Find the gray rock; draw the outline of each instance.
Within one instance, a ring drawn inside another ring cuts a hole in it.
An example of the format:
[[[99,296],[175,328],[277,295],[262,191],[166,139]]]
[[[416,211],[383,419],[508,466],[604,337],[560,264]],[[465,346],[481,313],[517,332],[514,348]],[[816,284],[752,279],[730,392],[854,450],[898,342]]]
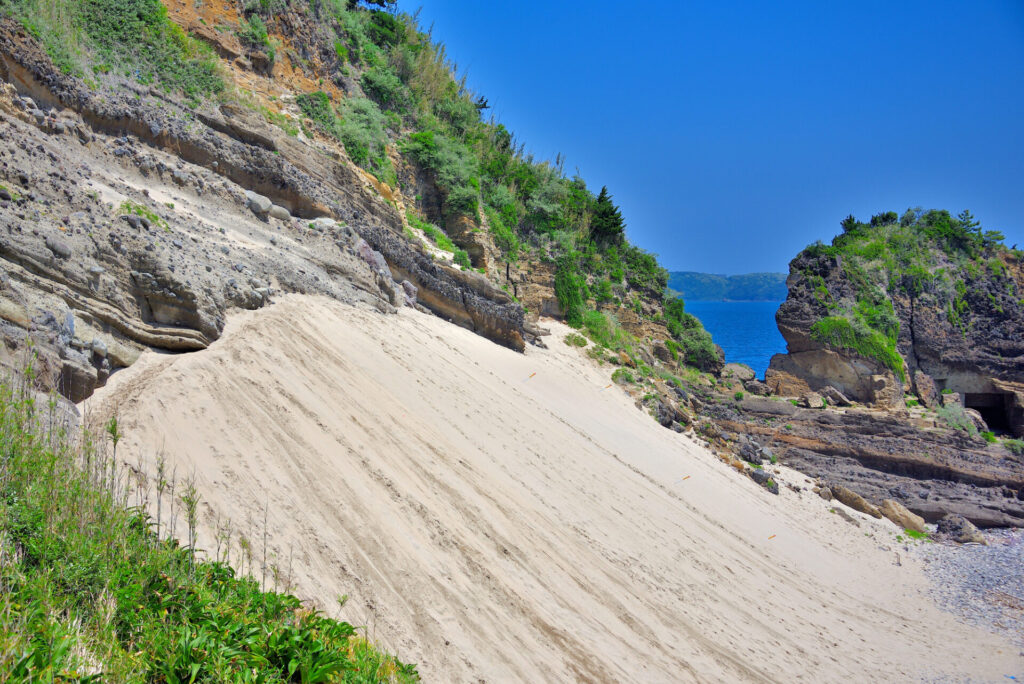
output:
[[[753,469],[750,474],[752,478],[759,484],[767,489],[775,495],[779,495],[779,484],[772,478],[772,474],[763,469]]]
[[[250,191],[246,191],[246,206],[256,214],[262,216],[268,214],[272,208],[273,204],[269,198]]]
[[[106,358],[108,351],[106,344],[102,340],[94,339],[91,343],[91,349],[93,354],[98,357],[102,358]]]
[[[753,445],[745,442],[740,449],[740,456],[747,462],[761,465],[764,461],[764,459],[759,449],[758,449]]]
[[[269,214],[270,216],[276,219],[284,221],[290,220],[291,216],[290,212],[284,207],[275,204],[270,207]]]
[[[802,396],[800,400],[801,407],[816,409],[824,408],[825,403],[821,395],[811,392]]]
[[[408,280],[403,280],[400,284],[405,295],[406,303],[407,305],[412,306],[417,302],[418,288]]]
[[[846,407],[851,405],[850,401],[844,394],[834,387],[830,386],[825,386],[820,392],[823,398],[827,400],[830,405]]]
[[[988,544],[975,525],[962,516],[954,514],[947,514],[937,523],[937,536],[949,538],[958,543],[971,543]]]
[[[964,411],[969,418],[971,419],[978,431],[983,432],[988,431],[989,427],[981,415],[976,409],[970,408],[965,408]]]
[[[831,491],[835,498],[845,505],[853,509],[879,519],[883,517],[878,508],[859,495],[848,488],[841,485],[833,484],[830,487]]]
[[[741,381],[753,380],[757,376],[751,368],[745,364],[739,363],[729,363],[724,366],[722,373],[722,377],[731,377]]]
[[[756,379],[747,380],[743,384],[744,388],[753,395],[762,396],[766,396],[770,395],[770,389],[767,384]]]
[[[54,237],[47,237],[45,241],[46,247],[57,257],[63,259],[67,259],[71,257],[72,253],[71,247],[64,242]]]

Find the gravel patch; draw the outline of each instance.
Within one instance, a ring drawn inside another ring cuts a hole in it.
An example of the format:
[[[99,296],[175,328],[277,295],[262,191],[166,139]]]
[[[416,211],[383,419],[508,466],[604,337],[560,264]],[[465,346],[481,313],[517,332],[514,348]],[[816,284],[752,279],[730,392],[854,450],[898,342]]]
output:
[[[924,561],[925,572],[931,583],[931,594],[940,608],[957,616],[968,623],[1005,636],[1020,648],[1024,657],[1024,529],[1006,529],[983,532],[989,545],[973,544],[960,545],[952,542],[925,543],[916,545],[913,553]]]

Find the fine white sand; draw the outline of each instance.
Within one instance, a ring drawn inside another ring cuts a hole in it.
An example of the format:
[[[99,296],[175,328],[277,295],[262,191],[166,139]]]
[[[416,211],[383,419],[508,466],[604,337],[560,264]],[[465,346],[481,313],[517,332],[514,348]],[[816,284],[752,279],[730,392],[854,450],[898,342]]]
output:
[[[234,315],[221,339],[205,351],[177,356],[146,353],[86,404],[87,416],[97,420],[117,410],[125,436],[117,452],[152,475],[161,450],[180,478],[193,474],[203,499],[199,546],[214,553],[216,518],[233,523],[232,562],[239,567],[238,534],[253,539],[255,575],[260,576],[264,504],[268,506],[269,562],[287,571],[290,554],[296,594],[359,626],[434,682],[497,681],[900,681],[940,675],[1002,681],[1004,673],[1021,674],[1020,657],[1007,641],[958,623],[932,605],[919,569],[905,554],[897,567],[894,526],[865,519],[858,528],[827,512],[830,506],[807,490],[774,496],[722,463],[691,439],[660,427],[617,387],[608,388],[610,372],[561,342],[567,329],[555,323],[548,349],[518,354],[436,318],[408,310],[389,316],[325,299],[290,296],[265,309]],[[805,478],[789,471],[780,477],[805,485]],[[351,598],[342,609],[334,599],[343,593]]]

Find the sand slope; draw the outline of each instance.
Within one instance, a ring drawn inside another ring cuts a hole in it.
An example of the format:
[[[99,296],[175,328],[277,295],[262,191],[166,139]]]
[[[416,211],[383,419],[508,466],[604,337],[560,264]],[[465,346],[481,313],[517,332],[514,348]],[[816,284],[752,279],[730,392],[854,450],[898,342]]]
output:
[[[260,538],[264,502],[269,501],[270,539],[279,565],[286,566],[291,547],[298,594],[359,625],[401,657],[418,663],[426,681],[878,681],[941,673],[996,679],[1020,666],[1015,648],[939,613],[923,596],[921,574],[907,559],[897,568],[890,525],[870,522],[858,529],[827,513],[827,504],[809,493],[772,495],[729,469],[686,437],[661,428],[617,388],[603,390],[610,374],[562,343],[563,326],[548,341],[550,349],[517,354],[438,319],[407,310],[388,316],[322,299],[291,296],[268,308],[234,316],[222,338],[207,350],[179,357],[147,353],[88,403],[94,419],[117,407],[126,435],[118,454],[152,472],[154,455],[162,448],[181,476],[194,471],[205,502],[199,544],[212,550],[214,516],[230,517],[238,531]],[[340,611],[333,598],[345,592],[352,598]]]

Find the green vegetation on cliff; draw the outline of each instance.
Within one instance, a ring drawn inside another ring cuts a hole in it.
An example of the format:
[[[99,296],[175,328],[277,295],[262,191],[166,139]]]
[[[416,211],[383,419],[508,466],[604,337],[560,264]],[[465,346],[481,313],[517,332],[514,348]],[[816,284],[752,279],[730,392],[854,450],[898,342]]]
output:
[[[180,547],[175,539],[162,534],[142,509],[127,505],[143,489],[142,474],[119,470],[105,447],[46,426],[58,422],[63,410],[53,401],[34,399],[25,382],[0,382],[0,638],[0,669],[6,681],[71,682],[228,682],[417,682],[416,669],[384,654],[356,634],[355,627],[303,606],[295,596],[262,589],[258,580],[238,575],[223,559],[200,561],[191,547]],[[154,485],[164,503],[164,532],[174,500],[193,540],[198,520],[199,493],[189,484],[177,488],[160,476]],[[112,441],[120,437],[116,422],[111,422],[104,437]],[[276,569],[262,571],[264,584],[280,580]]]
[[[56,66],[65,72],[90,79],[112,72],[136,79],[143,83],[156,83],[170,90],[180,91],[191,97],[212,95],[225,89],[216,57],[210,48],[188,36],[167,17],[167,10],[159,0],[0,0],[0,14],[9,14],[19,19],[30,33],[44,46]]]
[[[808,259],[833,259],[841,266],[843,275],[852,290],[852,297],[830,290],[822,276],[806,264],[804,275],[813,289],[815,300],[828,312],[810,328],[812,338],[830,347],[847,349],[877,361],[904,380],[904,362],[897,349],[900,332],[900,321],[894,307],[894,299],[903,298],[911,303],[923,298],[944,310],[949,325],[963,333],[967,332],[968,291],[972,284],[991,276],[1010,296],[1017,297],[1015,281],[1007,276],[1007,261],[1018,261],[1023,255],[1002,245],[1003,235],[997,231],[984,231],[967,210],[954,217],[946,210],[909,209],[901,217],[894,212],[879,213],[866,223],[849,216],[841,222],[843,232],[834,238],[830,246],[815,242],[800,255]]]
[[[696,272],[669,272],[668,289],[677,293],[685,299],[695,301],[781,301],[785,299],[787,293],[785,273],[754,273],[730,276]]]

